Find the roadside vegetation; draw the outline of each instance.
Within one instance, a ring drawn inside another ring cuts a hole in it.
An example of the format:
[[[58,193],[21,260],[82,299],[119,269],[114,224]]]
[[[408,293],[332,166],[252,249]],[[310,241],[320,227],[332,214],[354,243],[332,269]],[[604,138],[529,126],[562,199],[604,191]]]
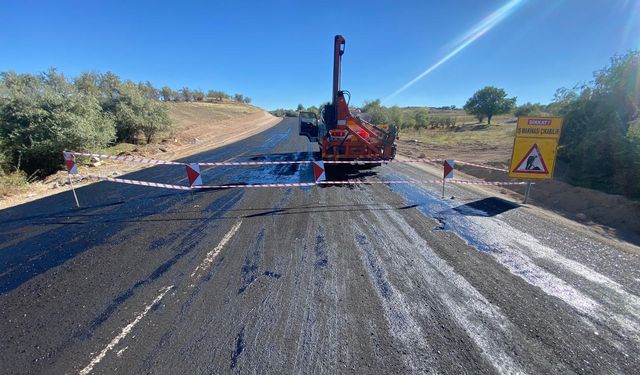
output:
[[[0,196],[19,190],[30,182],[55,172],[63,166],[61,151],[67,149],[82,151],[95,151],[107,149],[118,149],[118,145],[135,145],[156,143],[161,135],[171,131],[173,124],[170,114],[172,102],[233,102],[247,104],[252,100],[241,94],[230,95],[220,90],[209,90],[206,94],[201,90],[184,87],[176,91],[168,87],[156,88],[149,82],[135,82],[122,79],[112,72],[103,73],[85,72],[71,79],[53,68],[40,74],[20,74],[10,71],[0,73]]]

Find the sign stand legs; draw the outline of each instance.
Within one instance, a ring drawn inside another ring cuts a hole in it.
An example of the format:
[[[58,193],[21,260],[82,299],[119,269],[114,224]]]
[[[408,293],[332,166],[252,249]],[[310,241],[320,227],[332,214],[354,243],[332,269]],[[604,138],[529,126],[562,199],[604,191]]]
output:
[[[446,181],[444,177],[442,180],[442,199],[446,198],[445,197],[445,181]]]
[[[70,174],[69,177],[69,182],[72,189],[73,194],[75,201],[77,209],[78,208],[80,207],[79,204],[79,203],[75,190]]]
[[[526,204],[530,194],[531,187],[531,183],[532,182],[528,181],[527,185],[523,202],[523,204]]]

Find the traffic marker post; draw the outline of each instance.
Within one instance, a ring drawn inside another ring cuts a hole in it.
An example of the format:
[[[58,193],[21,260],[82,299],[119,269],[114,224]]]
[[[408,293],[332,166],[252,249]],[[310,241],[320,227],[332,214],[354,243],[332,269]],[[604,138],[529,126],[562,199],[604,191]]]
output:
[[[199,186],[203,185],[202,180],[199,164],[187,164],[186,167],[186,171],[188,179],[189,185],[190,186]]]
[[[452,179],[454,176],[454,160],[450,159],[446,160],[445,159],[443,165],[443,169],[442,188],[442,199],[446,198],[445,197],[445,183],[446,179]]]
[[[530,195],[532,179],[552,179],[557,152],[558,144],[561,133],[563,118],[559,117],[518,117],[516,131],[509,171],[509,176],[513,178],[527,179],[528,181],[522,204],[526,204]]]
[[[75,199],[76,207],[79,208],[79,203],[71,177],[72,174],[78,174],[77,168],[77,164],[75,162],[75,157],[74,153],[65,151],[63,153],[64,161],[68,171],[68,180],[71,187],[74,198]]]
[[[200,167],[198,164],[186,164],[186,171],[188,179],[189,187],[198,187],[203,185],[201,176]],[[193,190],[191,190],[191,197],[193,201],[194,199]]]
[[[313,167],[314,178],[315,182],[324,181],[326,180],[326,175],[325,170],[324,161],[313,161],[312,165]]]
[[[523,204],[526,204],[530,194],[531,186],[531,181],[529,181],[528,180],[527,185],[524,198],[523,200]]]

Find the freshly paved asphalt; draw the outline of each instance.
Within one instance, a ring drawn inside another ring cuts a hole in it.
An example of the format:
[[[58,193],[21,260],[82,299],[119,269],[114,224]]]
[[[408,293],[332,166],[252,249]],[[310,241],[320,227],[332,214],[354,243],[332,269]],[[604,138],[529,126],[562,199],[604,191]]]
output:
[[[455,186],[447,188],[447,200],[440,199],[440,186],[390,185],[364,185],[353,187],[234,189],[200,191],[195,194],[103,182],[77,189],[82,208],[75,208],[69,191],[0,212],[0,373],[165,373],[169,374],[232,373],[640,373],[640,258],[637,253],[533,209]],[[243,160],[289,160],[313,158],[313,147],[297,134],[293,120],[285,120],[274,128],[232,145],[189,158],[200,161]],[[210,168],[204,171],[205,183],[247,183],[312,181],[308,164],[279,166]],[[434,178],[407,164],[357,171],[346,177],[378,181],[406,178]],[[182,167],[159,166],[131,174],[129,178],[185,184]]]

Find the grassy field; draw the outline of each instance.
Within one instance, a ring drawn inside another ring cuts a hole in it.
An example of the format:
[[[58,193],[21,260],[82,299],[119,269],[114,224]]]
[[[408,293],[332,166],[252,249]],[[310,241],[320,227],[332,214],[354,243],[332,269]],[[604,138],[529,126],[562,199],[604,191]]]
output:
[[[225,120],[227,120],[262,111],[260,108],[249,105],[241,104],[229,101],[221,103],[185,102],[172,102],[168,103],[170,110],[170,116],[176,128],[179,129],[184,125],[190,123],[200,123],[205,122],[216,123]]]
[[[493,117],[491,126],[485,123],[478,123],[476,119],[472,116],[461,115],[458,110],[450,113],[445,113],[434,111],[429,114],[437,116],[455,116],[457,120],[455,127],[445,128],[430,128],[418,130],[414,129],[402,129],[400,133],[400,139],[406,141],[417,141],[426,145],[447,146],[461,146],[482,144],[491,147],[511,147],[515,133],[515,119],[508,115]]]
[[[419,157],[453,159],[478,162],[503,167],[508,165],[515,135],[516,119],[510,115],[495,116],[490,126],[486,122],[480,123],[472,116],[466,116],[463,111],[458,110],[452,111],[446,111],[430,110],[430,116],[455,116],[457,120],[455,125],[447,128],[401,129],[398,144],[398,152],[409,157]]]
[[[403,130],[401,133],[401,139],[406,140],[417,140],[422,143],[426,144],[441,145],[447,145],[451,146],[456,145],[464,146],[464,145],[481,143],[487,145],[502,145],[506,144],[511,145],[515,134],[515,126],[510,124],[499,124],[495,125],[477,124],[475,125],[464,125],[459,127],[454,130],[429,129],[421,130]]]

